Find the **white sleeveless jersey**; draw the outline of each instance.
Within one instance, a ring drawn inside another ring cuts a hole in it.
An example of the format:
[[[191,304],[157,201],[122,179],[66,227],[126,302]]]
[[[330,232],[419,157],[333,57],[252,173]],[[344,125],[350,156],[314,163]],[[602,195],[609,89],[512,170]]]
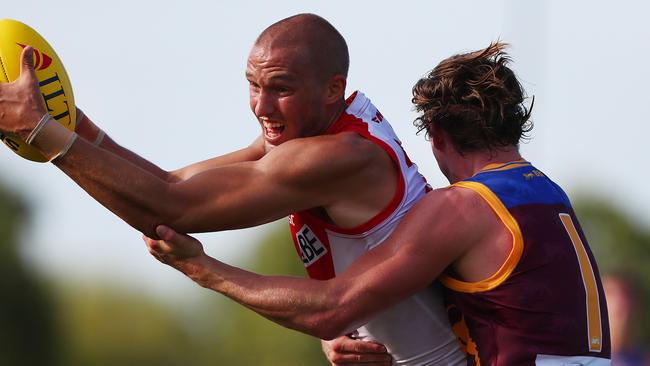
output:
[[[347,107],[342,115],[326,133],[333,134],[345,131],[353,131],[374,142],[384,149],[399,168],[399,180],[396,194],[387,207],[367,222],[355,228],[339,228],[306,211],[295,213],[288,217],[295,246],[311,278],[323,280],[332,278],[346,270],[358,257],[384,241],[391,233],[405,214],[429,189],[424,177],[418,172],[417,166],[410,161],[389,123],[369,100],[361,92],[356,92],[346,101]],[[443,305],[441,288],[437,283],[432,286],[384,311],[353,333],[357,338],[374,340],[385,345],[393,357],[395,365],[467,365],[464,356],[452,331]]]

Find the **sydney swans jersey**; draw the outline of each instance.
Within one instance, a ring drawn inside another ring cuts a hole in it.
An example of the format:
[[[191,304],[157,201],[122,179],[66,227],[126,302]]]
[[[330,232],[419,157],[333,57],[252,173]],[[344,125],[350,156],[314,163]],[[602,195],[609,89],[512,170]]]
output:
[[[356,92],[346,102],[348,107],[326,133],[334,134],[346,131],[353,131],[379,145],[391,158],[399,170],[399,181],[395,195],[387,207],[369,221],[355,228],[343,229],[324,221],[306,210],[289,216],[289,222],[295,246],[311,278],[323,280],[330,279],[341,273],[358,257],[384,241],[394,229],[405,214],[429,189],[424,177],[420,175],[415,164],[409,160],[392,128],[388,122],[362,93]],[[385,345],[398,365],[465,365],[464,358],[449,324],[444,308],[440,285],[436,284],[405,300],[380,314],[355,332],[356,336],[363,339],[375,340]]]
[[[468,283],[449,277],[442,277],[441,281],[447,288],[447,308],[454,330],[465,347],[470,365],[610,365],[610,349],[609,324],[603,289],[596,264],[567,196],[562,189],[529,163],[523,160],[505,164],[488,166],[471,178],[453,185],[474,190],[488,203],[513,236],[512,249],[504,264],[493,276],[480,282]]]

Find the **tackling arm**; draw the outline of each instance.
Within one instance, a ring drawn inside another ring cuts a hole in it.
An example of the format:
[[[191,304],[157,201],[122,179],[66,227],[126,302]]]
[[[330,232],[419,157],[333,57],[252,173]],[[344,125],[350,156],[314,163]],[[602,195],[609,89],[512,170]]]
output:
[[[159,235],[167,241],[157,241],[145,238],[151,253],[161,261],[181,271],[202,286],[217,291],[279,324],[324,339],[331,339],[355,329],[366,322],[375,314],[426,287],[451,263],[463,253],[467,246],[467,222],[463,217],[463,210],[451,202],[448,190],[439,190],[430,193],[411,210],[389,239],[360,258],[340,276],[327,281],[319,281],[301,278],[259,275],[225,264],[205,255],[197,241],[187,236],[182,236],[164,227],[159,227]]]

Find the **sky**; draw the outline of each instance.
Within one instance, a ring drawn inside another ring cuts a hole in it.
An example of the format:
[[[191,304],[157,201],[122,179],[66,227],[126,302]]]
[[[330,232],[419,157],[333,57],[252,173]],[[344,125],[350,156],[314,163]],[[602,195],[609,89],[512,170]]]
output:
[[[512,66],[530,97],[535,96],[532,139],[520,147],[524,156],[567,190],[570,196],[598,195],[624,210],[638,223],[650,228],[650,191],[643,185],[650,177],[647,167],[649,123],[645,109],[650,105],[650,67],[650,27],[647,21],[650,3],[639,1],[413,1],[409,2],[331,1],[118,1],[100,2],[61,0],[54,2],[23,0],[4,3],[0,17],[20,20],[32,26],[48,40],[63,61],[73,85],[77,105],[119,143],[168,170],[247,146],[260,132],[248,106],[248,87],[244,74],[247,55],[258,33],[277,20],[302,12],[312,12],[327,18],[347,39],[351,60],[347,91],[362,90],[391,122],[409,154],[434,187],[446,186],[423,136],[416,136],[412,122],[416,116],[410,102],[412,84],[443,59],[455,54],[482,48],[499,39],[511,45]],[[51,164],[31,163],[0,149],[1,180],[26,197],[31,207],[32,221],[24,237],[24,254],[37,271],[51,277],[86,283],[105,283],[146,292],[174,301],[191,296],[199,290],[181,275],[155,261],[147,252],[140,234],[98,204]],[[268,225],[244,230],[199,235],[210,254],[233,264],[244,263],[255,244],[271,229]],[[289,243],[279,250],[293,250]]]

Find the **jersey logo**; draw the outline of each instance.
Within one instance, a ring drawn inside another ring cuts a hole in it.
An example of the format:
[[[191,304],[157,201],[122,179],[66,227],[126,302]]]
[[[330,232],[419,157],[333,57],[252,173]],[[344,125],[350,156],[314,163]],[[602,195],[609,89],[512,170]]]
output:
[[[545,177],[545,175],[540,171],[536,169],[534,170],[533,170],[529,173],[524,173],[523,176],[524,176],[526,180],[530,180],[536,177]]]
[[[295,234],[298,245],[300,249],[300,255],[305,267],[309,266],[328,253],[327,249],[313,232],[307,225],[303,225]]]
[[[372,119],[372,121],[376,123],[380,123],[382,122],[384,118],[382,114],[378,111],[377,111],[375,115]]]

